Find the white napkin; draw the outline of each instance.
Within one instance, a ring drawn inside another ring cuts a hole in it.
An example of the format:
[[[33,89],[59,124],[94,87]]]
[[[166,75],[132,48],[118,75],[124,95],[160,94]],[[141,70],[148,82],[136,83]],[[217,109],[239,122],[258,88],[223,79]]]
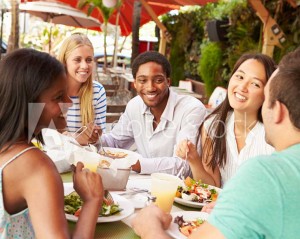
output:
[[[73,138],[69,136],[62,134],[55,130],[51,129],[43,129],[42,132],[45,144],[44,149],[47,155],[52,159],[60,173],[72,170],[69,165],[78,161],[83,161],[82,159],[91,157],[90,154],[94,156],[91,158],[95,158],[95,154],[99,159],[99,155],[96,153],[97,149],[93,146],[82,146]]]
[[[104,160],[110,163],[108,170],[105,170],[105,176],[111,178],[111,179],[115,179],[121,176],[123,176],[122,174],[118,174],[118,170],[121,169],[129,169],[131,166],[132,165],[136,163],[137,159],[134,159],[130,157],[126,158],[118,158],[114,159],[101,155],[100,158],[100,163],[101,165],[101,161]],[[122,149],[119,150],[122,151]]]
[[[52,160],[56,166],[59,173],[61,173],[71,171],[70,163],[66,160],[66,153],[61,150],[53,149],[46,152],[46,153]]]

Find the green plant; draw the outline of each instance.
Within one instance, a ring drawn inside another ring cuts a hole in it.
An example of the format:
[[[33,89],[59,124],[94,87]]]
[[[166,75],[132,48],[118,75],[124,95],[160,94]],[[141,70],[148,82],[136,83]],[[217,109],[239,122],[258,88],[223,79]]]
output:
[[[182,48],[175,42],[173,45],[173,46],[170,53],[170,63],[172,67],[171,78],[171,83],[172,85],[176,85],[178,86],[180,80],[182,80],[185,78],[184,73],[184,62],[185,64],[184,52]]]
[[[95,8],[99,9],[100,12],[104,21],[104,70],[106,70],[107,64],[107,30],[108,20],[115,10],[115,9],[120,7],[122,3],[122,0],[118,0],[116,6],[111,8],[105,7],[102,1],[103,0],[79,0],[78,5],[79,8],[82,9],[86,7],[87,7],[87,15],[91,15],[91,14]]]
[[[222,64],[223,53],[221,48],[220,43],[211,42],[207,42],[202,45],[201,50],[201,56],[200,63],[198,69],[200,75],[205,84],[205,89],[208,96],[212,93],[215,87],[219,85],[224,85],[220,77],[220,68]]]
[[[221,85],[225,86],[230,77],[230,74],[237,59],[243,54],[247,52],[261,52],[263,43],[263,33],[264,27],[261,21],[249,4],[247,0],[220,0],[216,3],[211,3],[201,7],[195,7],[191,8],[186,11],[182,11],[177,15],[164,15],[162,19],[168,30],[172,34],[173,40],[171,44],[170,59],[173,68],[176,68],[174,72],[175,83],[183,77],[183,73],[193,75],[198,71],[200,76],[206,85],[208,97],[215,86]],[[300,45],[300,8],[294,8],[286,1],[270,0],[263,2],[270,14],[277,22],[280,27],[285,34],[287,41],[283,44],[283,48],[275,47],[273,58],[277,62],[288,52],[294,49]],[[227,41],[216,43],[212,43],[209,41],[205,31],[206,21],[216,19],[221,20],[226,18],[230,19],[230,24],[228,28]],[[213,55],[214,60],[208,58]]]
[[[185,58],[184,47],[186,44],[186,38],[188,29],[185,24],[184,26],[184,21],[180,20],[178,20],[182,17],[178,15],[171,15],[167,14],[164,18],[169,20],[168,27],[169,32],[172,36],[172,42],[171,44],[172,46],[170,50],[170,59],[169,59],[172,66],[172,71],[171,75],[172,85],[178,85],[179,81],[184,79],[184,68]],[[182,29],[179,32],[178,29]]]
[[[172,76],[172,84],[177,86],[179,81],[187,77],[199,79],[197,68],[199,56],[199,47],[201,43],[201,39],[203,38],[204,30],[202,21],[203,15],[200,7],[196,7],[181,11],[180,11],[178,15],[167,14],[162,17],[162,21],[166,26],[173,39],[170,45],[170,60],[172,67],[173,71]]]

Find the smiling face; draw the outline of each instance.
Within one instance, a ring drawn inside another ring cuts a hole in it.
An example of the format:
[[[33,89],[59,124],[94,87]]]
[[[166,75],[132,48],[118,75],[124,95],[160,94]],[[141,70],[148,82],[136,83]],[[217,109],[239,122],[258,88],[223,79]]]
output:
[[[72,80],[81,84],[87,81],[90,76],[91,76],[93,68],[93,50],[90,46],[86,45],[82,45],[84,46],[80,46],[73,50],[66,60],[66,64],[67,74],[69,80]]]
[[[67,94],[66,87],[66,83],[67,79],[65,74],[62,74],[55,80],[51,86],[42,93],[38,99],[38,103],[43,103],[34,105],[35,109],[34,108],[35,112],[41,112],[35,131],[35,134],[38,134],[41,130],[41,129],[49,127],[54,128],[58,130],[63,130],[66,126],[66,115],[69,107],[72,106],[72,102]]]
[[[233,109],[238,111],[256,114],[261,106],[264,100],[264,87],[267,81],[266,77],[266,73],[263,64],[258,61],[254,59],[249,59],[242,63],[230,79],[228,87],[228,96],[230,105]]]
[[[164,72],[162,66],[154,62],[148,62],[140,66],[136,74],[136,78],[134,82],[135,87],[138,93],[148,107],[163,110],[167,104],[169,93],[169,89],[170,79],[166,77]]]

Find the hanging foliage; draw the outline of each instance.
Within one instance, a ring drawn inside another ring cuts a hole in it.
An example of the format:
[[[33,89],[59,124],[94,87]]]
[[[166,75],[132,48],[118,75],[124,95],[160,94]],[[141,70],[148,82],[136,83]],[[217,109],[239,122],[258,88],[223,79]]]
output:
[[[173,68],[176,68],[173,76],[175,84],[182,79],[183,75],[192,78],[201,80],[205,82],[207,90],[207,97],[209,97],[214,87],[218,85],[226,86],[235,63],[240,56],[247,52],[261,52],[263,40],[263,24],[249,4],[247,0],[220,0],[216,3],[211,3],[201,7],[194,7],[187,11],[181,12],[177,15],[164,15],[163,22],[172,35],[173,40],[170,46],[171,50],[170,59]],[[263,2],[270,14],[277,22],[285,34],[287,40],[282,49],[275,46],[273,59],[277,62],[288,52],[294,49],[300,45],[300,7],[294,8],[286,1],[270,0]],[[222,20],[228,18],[230,23],[227,30],[226,41],[210,44],[205,27],[208,20]],[[216,66],[211,66],[212,62],[208,57],[210,54],[214,60]]]
[[[198,69],[199,73],[205,84],[205,88],[206,92],[212,93],[216,86],[221,85],[223,85],[222,81],[220,78],[220,68],[222,65],[222,61],[223,53],[221,48],[220,43],[212,42],[206,42],[202,47],[200,63]]]
[[[203,14],[200,7],[193,7],[195,8],[180,12],[176,15],[172,14],[167,14],[162,17],[162,23],[167,26],[168,31],[172,36],[172,41],[170,45],[170,60],[172,67],[173,72],[171,78],[172,76],[172,85],[178,85],[179,81],[184,79],[187,77],[199,80],[201,79],[198,75],[197,68],[199,57],[199,48],[204,34],[203,19]]]

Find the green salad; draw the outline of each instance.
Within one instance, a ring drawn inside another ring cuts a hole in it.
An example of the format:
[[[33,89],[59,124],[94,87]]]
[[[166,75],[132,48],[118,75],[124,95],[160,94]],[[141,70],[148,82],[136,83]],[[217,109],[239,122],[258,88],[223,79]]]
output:
[[[64,209],[65,213],[70,214],[77,216],[79,216],[83,202],[78,194],[75,191],[69,194],[64,197]],[[108,200],[104,200],[102,205],[102,209],[100,213],[99,211],[99,216],[110,216],[115,214],[118,213],[124,209],[122,209],[118,206],[120,205],[114,203],[110,204],[106,201]]]

